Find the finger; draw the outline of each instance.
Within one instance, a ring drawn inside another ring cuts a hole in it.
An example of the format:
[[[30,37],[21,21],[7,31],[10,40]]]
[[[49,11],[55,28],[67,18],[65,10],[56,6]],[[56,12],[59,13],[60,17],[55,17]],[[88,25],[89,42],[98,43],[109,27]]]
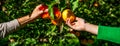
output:
[[[66,23],[67,25],[67,21],[70,19],[68,18],[67,18]]]
[[[39,4],[41,5],[36,6],[36,9],[40,9],[38,8],[42,7],[43,4]]]
[[[76,33],[71,27],[69,31],[71,32],[69,33],[75,34]]]
[[[74,24],[75,26],[75,22],[70,23],[72,22],[69,23],[73,26]],[[66,25],[68,20],[69,22],[69,18],[67,18],[66,23]]]
[[[72,23],[71,24],[71,25],[75,25],[75,22],[74,22]]]
[[[73,28],[73,27],[70,22],[70,18],[67,22],[66,20],[66,24],[70,27]]]
[[[48,12],[48,9],[45,9],[44,12]]]
[[[73,31],[73,29],[71,27],[69,31]]]
[[[38,13],[39,15],[43,13],[43,11],[38,11]]]
[[[67,18],[66,23],[67,25],[69,22],[69,18]]]

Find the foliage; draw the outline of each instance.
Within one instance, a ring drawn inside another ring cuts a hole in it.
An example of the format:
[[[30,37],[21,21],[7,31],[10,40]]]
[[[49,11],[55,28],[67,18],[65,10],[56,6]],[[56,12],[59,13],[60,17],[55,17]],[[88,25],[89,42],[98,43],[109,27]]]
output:
[[[6,22],[14,19],[17,18],[24,16],[31,13],[32,11],[35,7],[36,6],[42,3],[45,4],[49,6],[50,11],[52,11],[51,6],[55,5],[62,11],[66,8],[70,8],[74,13],[77,17],[79,17],[83,18],[88,22],[93,24],[109,26],[114,26],[118,27],[120,22],[120,4],[119,6],[120,2],[119,0],[3,0],[2,3],[3,1],[2,7],[1,5],[2,9],[0,12],[0,22]],[[93,39],[97,39],[95,38],[97,37],[89,33],[85,32],[81,32],[80,36],[78,37],[73,34],[69,33],[69,27],[65,25],[64,21],[60,26],[51,25],[53,24],[49,21],[51,20],[44,20],[40,18],[33,22],[29,24],[28,24],[22,28],[21,28],[16,32],[14,32],[10,34],[0,41],[1,45],[18,46],[80,46],[80,45],[82,46],[82,44],[87,38],[87,40],[92,39],[96,42],[93,44],[86,43],[88,46],[96,44],[102,46],[113,46],[118,44],[116,44],[104,41],[97,41]],[[53,16],[52,14],[54,13],[50,12],[51,16]],[[65,3],[68,1],[69,1],[69,3]]]

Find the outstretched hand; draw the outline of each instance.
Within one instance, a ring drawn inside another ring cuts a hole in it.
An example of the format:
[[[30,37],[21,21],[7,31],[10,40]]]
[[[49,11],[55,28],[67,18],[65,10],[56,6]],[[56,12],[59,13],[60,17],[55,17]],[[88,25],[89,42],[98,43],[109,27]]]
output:
[[[66,24],[73,29],[78,31],[85,30],[85,23],[84,19],[76,17],[76,22],[72,22],[71,24],[70,19],[67,19]]]
[[[48,10],[49,9],[41,10],[38,8],[43,7],[43,4],[41,4],[37,6],[36,7],[33,11],[32,14],[19,18],[18,19],[18,23],[19,21],[20,25],[24,25],[28,23],[33,21],[41,16],[41,14],[45,13],[43,12],[48,12]]]
[[[47,12],[48,12],[48,9],[42,10],[38,9],[41,7],[43,7],[43,4],[41,4],[37,6],[36,7],[33,11],[30,17],[32,19],[37,19],[42,13]]]

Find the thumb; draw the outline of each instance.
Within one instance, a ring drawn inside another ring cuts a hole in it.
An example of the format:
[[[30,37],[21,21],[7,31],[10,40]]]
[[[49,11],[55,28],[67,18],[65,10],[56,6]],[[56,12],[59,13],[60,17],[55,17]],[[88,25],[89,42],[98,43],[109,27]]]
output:
[[[44,11],[38,11],[38,13],[40,16],[43,12]]]
[[[48,12],[48,9],[45,9],[44,12]]]

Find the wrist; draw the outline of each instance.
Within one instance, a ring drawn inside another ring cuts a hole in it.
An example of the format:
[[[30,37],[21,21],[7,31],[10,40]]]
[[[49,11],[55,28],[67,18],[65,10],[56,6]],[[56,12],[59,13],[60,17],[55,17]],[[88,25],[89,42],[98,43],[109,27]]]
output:
[[[84,31],[87,31],[88,33],[88,27],[89,23],[85,23],[84,27]]]
[[[30,16],[31,15],[28,15],[17,19],[20,24],[20,25],[24,25],[28,23],[33,20]]]
[[[31,14],[30,14],[28,15],[30,20],[35,20],[37,18],[33,17],[35,15]]]
[[[85,29],[83,29],[87,32],[91,32],[89,33],[96,34],[97,36],[98,31],[98,27],[99,26],[95,25],[89,23],[85,23]]]

